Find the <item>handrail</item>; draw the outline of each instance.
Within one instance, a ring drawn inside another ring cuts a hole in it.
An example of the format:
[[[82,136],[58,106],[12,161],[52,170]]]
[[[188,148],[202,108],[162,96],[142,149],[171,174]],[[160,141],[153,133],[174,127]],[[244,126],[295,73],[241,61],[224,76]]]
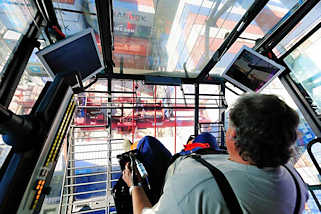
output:
[[[314,165],[318,171],[319,175],[321,175],[321,169],[313,153],[312,152],[312,146],[316,143],[321,143],[321,138],[317,138],[310,141],[307,146],[307,150],[310,157]],[[308,188],[320,212],[321,210],[321,206],[318,199],[313,191],[316,190],[321,190],[321,185],[308,185]]]
[[[310,157],[314,165],[318,171],[319,175],[321,175],[321,168],[316,160],[316,159],[313,154],[312,151],[312,146],[316,143],[321,143],[321,138],[317,138],[312,140],[308,143],[307,148],[307,150]]]

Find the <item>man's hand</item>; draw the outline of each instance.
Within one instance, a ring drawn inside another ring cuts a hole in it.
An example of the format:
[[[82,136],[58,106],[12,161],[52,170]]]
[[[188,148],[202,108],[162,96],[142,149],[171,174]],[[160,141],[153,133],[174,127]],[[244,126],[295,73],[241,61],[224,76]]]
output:
[[[129,164],[131,163],[127,162],[129,163],[126,163],[125,168],[123,172],[122,179],[124,180],[128,187],[134,186],[133,185],[133,174],[132,169],[131,171]]]
[[[135,187],[132,191],[133,212],[135,214],[141,214],[143,209],[152,207],[152,206],[144,190],[141,186],[135,186]],[[131,168],[130,167],[130,163],[126,163],[125,168],[123,172],[122,179],[124,180],[128,187],[130,187],[134,185],[133,178],[134,180],[134,174]]]

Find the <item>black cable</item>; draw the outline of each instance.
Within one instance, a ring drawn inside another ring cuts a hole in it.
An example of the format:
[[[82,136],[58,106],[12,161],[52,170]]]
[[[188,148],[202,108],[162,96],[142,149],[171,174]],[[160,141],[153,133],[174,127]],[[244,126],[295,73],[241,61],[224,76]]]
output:
[[[180,89],[182,92],[185,105],[186,107],[187,104],[184,92],[183,86],[181,84]]]

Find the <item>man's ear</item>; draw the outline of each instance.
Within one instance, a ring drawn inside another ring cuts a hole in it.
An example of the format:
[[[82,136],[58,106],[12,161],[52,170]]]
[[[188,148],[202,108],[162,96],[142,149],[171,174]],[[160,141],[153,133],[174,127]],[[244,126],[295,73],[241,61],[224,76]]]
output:
[[[234,127],[230,127],[230,137],[234,140],[236,137],[236,128]]]

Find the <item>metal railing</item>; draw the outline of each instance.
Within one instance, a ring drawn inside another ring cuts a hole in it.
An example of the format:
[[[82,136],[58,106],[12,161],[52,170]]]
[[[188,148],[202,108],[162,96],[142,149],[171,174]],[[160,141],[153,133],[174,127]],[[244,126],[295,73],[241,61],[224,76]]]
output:
[[[222,122],[208,122],[206,123],[199,123],[199,133],[206,132],[208,132],[212,134],[216,139],[216,141],[218,145],[221,149],[226,149],[225,142],[225,130],[224,123]]]
[[[78,95],[78,103],[76,114],[79,113],[85,122],[77,122],[77,115],[74,122],[71,126],[69,136],[69,143],[66,155],[66,161],[59,209],[59,213],[69,214],[74,213],[89,213],[97,211],[103,211],[106,213],[114,213],[114,202],[111,193],[113,185],[117,182],[117,178],[121,173],[116,156],[124,152],[123,145],[123,139],[113,139],[112,130],[108,123],[112,125],[111,118],[116,119],[126,127],[133,127],[141,120],[145,119],[151,122],[149,116],[148,111],[153,111],[154,122],[155,127],[159,120],[165,120],[170,123],[175,110],[188,111],[198,109],[224,109],[227,107],[224,95],[200,95],[199,104],[195,104],[194,94],[186,94],[185,98],[161,98],[129,96],[119,97],[121,96],[114,97],[107,95],[100,97],[96,96],[92,97],[101,101],[97,102],[88,102],[90,96],[86,96]],[[211,132],[215,135],[220,146],[224,146],[224,128],[223,123],[199,123],[199,130],[215,125]],[[96,123],[86,122],[87,118],[94,117],[94,121],[100,121]],[[115,115],[113,109],[117,109],[120,115]],[[178,116],[185,120],[184,115]],[[113,120],[113,125],[118,125]],[[131,114],[124,112],[129,110]]]
[[[120,168],[116,159],[116,155],[124,152],[123,147],[123,139],[111,139],[109,131],[105,130],[88,129],[79,131],[80,129],[85,127],[74,123],[71,127],[69,135],[69,143],[66,158],[66,165],[64,173],[63,182],[60,200],[59,213],[67,214],[78,213],[90,213],[99,211],[103,211],[105,213],[114,213],[115,210],[113,198],[111,193],[113,185],[117,182],[118,178],[121,174]],[[89,125],[84,128],[95,128],[95,125]]]

